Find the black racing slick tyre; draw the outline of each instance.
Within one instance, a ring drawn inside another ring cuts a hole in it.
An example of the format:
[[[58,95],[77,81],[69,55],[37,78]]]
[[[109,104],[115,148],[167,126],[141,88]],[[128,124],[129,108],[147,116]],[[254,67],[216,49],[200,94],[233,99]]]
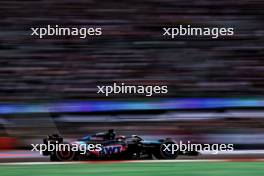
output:
[[[171,146],[175,144],[176,143],[171,140],[167,140],[164,142],[156,149],[155,150],[153,154],[155,158],[165,160],[172,159],[176,159],[178,157],[179,153],[179,151],[170,151],[166,150],[166,147],[164,146]]]
[[[53,155],[54,159],[57,159],[57,161],[70,161],[74,160],[74,159],[76,155],[77,154],[73,151],[72,151],[71,147],[67,148],[64,149],[66,150],[61,150],[55,151]],[[63,143],[65,144],[71,146],[69,145],[71,144]],[[52,155],[51,156],[52,158]]]
[[[60,161],[56,156],[55,154],[51,154],[50,157],[50,161]]]

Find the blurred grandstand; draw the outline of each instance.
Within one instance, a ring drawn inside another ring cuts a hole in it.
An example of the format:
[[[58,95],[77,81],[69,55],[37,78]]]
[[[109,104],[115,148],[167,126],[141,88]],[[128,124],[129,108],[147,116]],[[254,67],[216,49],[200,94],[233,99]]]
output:
[[[77,1],[73,4],[68,1],[0,1],[0,45],[1,49],[0,90],[1,102],[49,101],[96,98],[104,98],[103,95],[96,94],[96,86],[114,82],[135,83],[145,85],[157,84],[170,86],[167,97],[220,97],[263,96],[264,90],[263,34],[263,2],[246,0],[230,2],[226,0],[216,1],[198,1],[166,0],[161,2],[155,1],[126,1],[122,2],[110,1],[105,2],[83,1]],[[162,35],[162,27],[172,27],[179,24],[190,24],[194,26],[210,26],[235,27],[235,36],[216,40],[200,38],[194,39],[180,38],[176,40],[165,39]],[[53,25],[57,24],[69,26],[99,26],[103,28],[103,36],[84,40],[73,38],[53,37],[46,39],[38,39],[30,36],[30,27],[41,27],[49,24]],[[120,96],[110,98],[120,98]]]
[[[109,127],[117,129],[121,133],[127,134],[136,133],[150,138],[164,135],[199,142],[231,143],[239,144],[238,148],[263,148],[264,140],[264,104],[262,99],[264,94],[264,10],[264,1],[251,1],[247,0],[233,1],[224,0],[218,1],[205,0],[201,1],[170,0],[158,1],[153,0],[145,1],[85,1],[77,0],[73,3],[69,1],[58,1],[52,0],[36,1],[0,1],[0,103],[0,135],[3,141],[9,140],[13,147],[20,148],[27,147],[30,142],[39,140],[45,135],[52,133],[60,133],[68,138],[80,137],[85,134],[103,131]],[[146,98],[150,102],[162,101],[163,98],[172,99],[174,104],[167,104],[160,108],[142,108],[141,104],[134,104],[133,101],[145,101],[146,97],[134,95],[117,95],[106,98],[101,94],[97,94],[97,85],[113,84],[112,82],[142,85],[168,85],[169,93],[165,95]],[[193,26],[228,27],[234,27],[236,34],[232,37],[216,39],[196,38],[179,38],[175,40],[162,38],[162,27],[172,27],[179,24],[189,24]],[[83,27],[98,26],[103,28],[103,36],[84,40],[69,37],[65,38],[59,38],[38,39],[30,36],[30,27],[39,27],[49,25],[76,26]],[[97,101],[99,107],[109,107],[102,110],[92,111],[87,106],[71,111],[66,110],[77,107],[70,103],[77,101],[84,105],[86,101]],[[193,106],[187,103],[182,107],[176,106],[178,98],[197,98],[198,104],[205,101],[213,107]],[[127,101],[129,108],[111,110],[111,104],[104,104],[109,100],[114,102],[119,101]],[[217,102],[209,98],[227,98],[222,104],[214,106]],[[254,102],[259,100],[259,103],[243,103],[245,98],[250,98]],[[226,104],[230,98],[235,99],[238,105]],[[49,103],[63,103],[55,106],[53,111]],[[131,109],[130,102],[136,107]]]

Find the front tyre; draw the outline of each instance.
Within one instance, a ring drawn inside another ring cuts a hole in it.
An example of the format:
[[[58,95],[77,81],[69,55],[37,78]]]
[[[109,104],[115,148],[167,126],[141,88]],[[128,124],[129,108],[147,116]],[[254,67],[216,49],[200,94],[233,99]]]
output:
[[[167,140],[163,143],[156,149],[155,150],[153,154],[155,158],[160,159],[166,160],[171,159],[176,159],[178,157],[179,153],[179,151],[167,151],[165,145],[170,145],[168,146],[175,145],[175,144],[176,143],[171,140]]]

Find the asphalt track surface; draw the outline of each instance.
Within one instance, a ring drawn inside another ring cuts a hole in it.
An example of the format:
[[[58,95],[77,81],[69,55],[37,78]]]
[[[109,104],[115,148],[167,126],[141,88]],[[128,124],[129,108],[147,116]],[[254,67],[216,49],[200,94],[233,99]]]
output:
[[[82,176],[86,175],[97,176],[172,176],[176,175],[183,176],[264,176],[264,151],[239,151],[231,153],[221,153],[217,154],[203,153],[198,156],[181,156],[175,160],[137,160],[115,161],[92,161],[58,162],[50,162],[48,157],[41,156],[38,152],[24,151],[0,151],[0,175],[7,176],[27,176],[30,174],[40,176]]]
[[[180,156],[175,160],[172,161],[174,162],[189,161],[215,161],[213,160],[220,161],[264,161],[264,151],[262,150],[252,150],[248,151],[236,151],[229,153],[220,153],[216,154],[208,153],[201,153],[200,155],[196,156]],[[50,162],[49,157],[41,156],[39,152],[33,152],[29,150],[16,150],[14,151],[0,151],[0,163],[17,163],[34,162],[38,162],[45,163]],[[138,160],[141,161],[145,161],[143,160]]]

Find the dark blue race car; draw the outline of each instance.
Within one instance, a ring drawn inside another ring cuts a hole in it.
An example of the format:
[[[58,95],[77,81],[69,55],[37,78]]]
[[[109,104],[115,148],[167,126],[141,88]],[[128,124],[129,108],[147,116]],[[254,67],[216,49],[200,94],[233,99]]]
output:
[[[109,130],[108,132],[104,133],[99,133],[92,135],[87,136],[71,143],[64,142],[63,138],[58,135],[52,135],[47,137],[43,139],[44,144],[49,145],[54,144],[55,145],[63,144],[69,146],[59,150],[48,150],[42,151],[42,155],[49,156],[51,161],[60,161],[81,160],[85,160],[112,159],[116,160],[137,159],[154,159],[152,158],[161,159],[175,159],[181,152],[175,152],[173,153],[164,151],[163,146],[167,144],[174,144],[175,142],[171,139],[162,139],[154,141],[147,141],[136,135],[126,136],[117,136],[113,130]]]

